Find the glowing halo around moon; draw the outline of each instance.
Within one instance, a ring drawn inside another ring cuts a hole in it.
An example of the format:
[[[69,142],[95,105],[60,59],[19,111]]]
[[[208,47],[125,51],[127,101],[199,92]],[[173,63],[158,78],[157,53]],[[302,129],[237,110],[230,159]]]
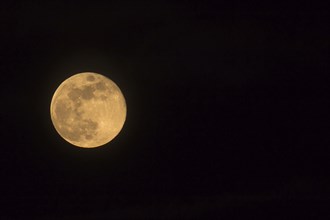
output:
[[[63,139],[75,146],[85,148],[94,148],[104,145],[114,139],[120,132],[126,120],[126,104],[124,96],[118,86],[110,79],[100,74],[89,72],[82,72],[74,75],[62,82],[55,92],[52,98],[50,108],[50,113],[52,122],[56,130]]]

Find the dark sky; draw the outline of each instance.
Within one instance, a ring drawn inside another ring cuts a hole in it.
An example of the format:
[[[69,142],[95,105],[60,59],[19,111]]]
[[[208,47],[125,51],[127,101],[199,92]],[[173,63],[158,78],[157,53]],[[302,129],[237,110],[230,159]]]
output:
[[[164,1],[118,1],[105,3],[61,1],[50,3],[39,1],[11,1],[0,6],[1,95],[0,126],[1,147],[0,160],[0,207],[2,216],[32,216],[36,219],[83,219],[136,218],[151,219],[196,218],[207,219],[214,215],[225,217],[242,217],[248,214],[276,219],[289,209],[304,214],[329,204],[330,187],[329,160],[330,129],[329,104],[329,48],[330,44],[329,13],[323,5],[291,4],[257,5],[253,3],[188,1],[183,3]],[[116,82],[124,94],[127,104],[127,120],[120,135],[104,147],[93,149],[76,148],[64,141],[56,132],[50,120],[49,109],[52,96],[59,84],[71,75],[86,71],[101,73]]]

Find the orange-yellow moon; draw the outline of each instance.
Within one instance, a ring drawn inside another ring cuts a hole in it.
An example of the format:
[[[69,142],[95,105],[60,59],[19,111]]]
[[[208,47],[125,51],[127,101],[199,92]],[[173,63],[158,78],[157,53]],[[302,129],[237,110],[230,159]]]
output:
[[[51,100],[50,111],[51,119],[54,126],[59,135],[68,142],[78,147],[87,148],[94,148],[104,145],[114,139],[122,129],[125,122],[127,109],[125,99],[119,87],[110,79],[100,74],[89,72],[84,72],[73,75],[61,83],[55,92]]]

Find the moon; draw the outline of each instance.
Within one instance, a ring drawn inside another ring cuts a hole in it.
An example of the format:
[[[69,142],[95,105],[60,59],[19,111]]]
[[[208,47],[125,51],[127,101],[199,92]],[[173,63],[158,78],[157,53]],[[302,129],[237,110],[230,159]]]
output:
[[[91,72],[84,72],[73,75],[61,83],[55,92],[51,100],[50,111],[51,119],[54,126],[59,135],[65,140],[75,146],[85,148],[94,148],[104,145],[114,139],[122,129],[125,122],[127,109],[125,99],[119,87],[110,79],[100,74]]]

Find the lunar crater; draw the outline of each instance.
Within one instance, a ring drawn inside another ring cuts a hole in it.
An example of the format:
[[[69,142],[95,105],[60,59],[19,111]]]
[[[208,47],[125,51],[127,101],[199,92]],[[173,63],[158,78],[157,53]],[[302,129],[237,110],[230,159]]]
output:
[[[87,81],[94,81],[95,79],[96,78],[92,75],[88,75],[86,78]]]
[[[106,90],[106,86],[104,82],[99,82],[95,84],[96,89],[102,91]]]
[[[75,101],[81,96],[82,90],[78,88],[73,88],[69,91],[68,96],[72,101]]]
[[[95,97],[94,93],[95,89],[93,86],[85,86],[82,91],[81,96],[82,98],[87,100],[91,99]]]

